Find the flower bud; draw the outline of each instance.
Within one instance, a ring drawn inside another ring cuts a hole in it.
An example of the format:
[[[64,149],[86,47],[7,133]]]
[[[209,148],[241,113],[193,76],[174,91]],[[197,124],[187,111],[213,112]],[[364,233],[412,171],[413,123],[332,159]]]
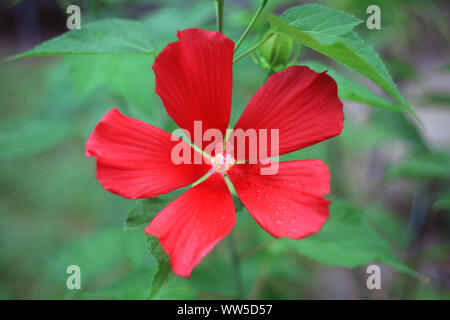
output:
[[[279,33],[276,33],[271,37],[261,46],[257,50],[257,54],[259,59],[259,63],[263,68],[275,70],[286,67],[290,61],[294,47],[294,41],[289,37]]]

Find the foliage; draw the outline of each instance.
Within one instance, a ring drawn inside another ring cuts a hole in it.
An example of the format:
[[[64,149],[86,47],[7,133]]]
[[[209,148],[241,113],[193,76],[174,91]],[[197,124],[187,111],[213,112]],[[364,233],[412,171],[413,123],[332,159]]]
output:
[[[214,9],[211,3],[194,1],[192,7],[179,2],[173,7],[156,0],[157,6],[138,20],[124,18],[98,17],[89,12],[81,30],[68,31],[25,52],[11,57],[0,74],[0,92],[7,103],[2,106],[0,126],[0,237],[5,245],[0,264],[0,272],[12,276],[5,280],[0,298],[111,298],[115,299],[234,298],[227,246],[221,243],[198,267],[189,280],[173,276],[168,257],[156,239],[145,235],[143,230],[157,213],[185,190],[132,202],[106,193],[94,179],[94,162],[83,158],[85,139],[106,110],[116,106],[123,112],[169,131],[175,127],[165,113],[159,98],[155,95],[152,65],[157,54],[169,43],[176,40],[176,31],[190,27],[214,28]],[[343,133],[337,138],[282,157],[283,160],[321,158],[331,167],[333,188],[330,218],[319,233],[298,241],[284,239],[274,240],[254,223],[245,209],[239,210],[236,233],[245,293],[250,298],[311,298],[321,277],[318,266],[341,267],[352,272],[371,263],[383,264],[403,273],[403,278],[396,271],[389,296],[415,298],[444,295],[437,285],[425,288],[419,262],[424,261],[439,264],[445,257],[445,243],[438,243],[434,252],[413,246],[421,240],[410,231],[416,212],[411,208],[415,192],[429,197],[431,205],[423,210],[449,211],[450,156],[447,151],[433,149],[423,140],[424,133],[401,111],[406,110],[416,116],[386,68],[402,59],[383,54],[392,43],[378,43],[361,30],[361,37],[354,31],[365,16],[355,9],[362,5],[353,1],[337,1],[327,7],[315,4],[294,6],[278,16],[273,12],[282,12],[288,1],[269,1],[267,20],[258,20],[242,47],[249,49],[252,39],[259,39],[268,32],[290,39],[284,50],[294,50],[293,40],[301,46],[300,57],[283,52],[282,69],[289,64],[307,65],[318,72],[326,71],[338,83],[338,93],[349,114],[360,112],[367,116],[362,123],[347,116]],[[234,66],[233,121],[237,119],[251,96],[264,81],[266,72],[249,59],[242,59]],[[236,41],[254,12],[231,2],[226,4],[224,31]],[[64,288],[66,266],[78,264],[83,272],[83,291],[70,292]],[[395,200],[387,200],[392,186],[406,181],[408,185]],[[393,72],[394,79],[402,78],[405,82],[420,75],[411,63],[412,72],[401,74]],[[398,295],[394,289],[411,282],[416,290]],[[119,0],[104,10],[117,16]],[[397,151],[393,144],[401,145],[403,152],[399,159],[389,156]],[[417,262],[408,252],[412,248],[419,251],[422,261]],[[434,215],[446,232],[447,217]],[[130,205],[123,232],[118,227]],[[47,59],[22,59],[41,56],[61,56]],[[332,9],[345,7],[349,3],[355,7],[344,11]],[[388,4],[401,10],[403,4]],[[373,46],[382,52],[384,63]],[[412,51],[405,47],[402,52]]]
[[[320,232],[301,241],[295,241],[287,240],[281,245],[290,247],[302,254],[326,264],[352,268],[357,266],[370,264],[372,262],[384,263],[390,265],[394,268],[414,275],[418,274],[398,260],[388,242],[369,224],[363,211],[342,200],[334,199],[330,209],[330,217],[323,228]]]
[[[12,57],[12,59],[16,59],[33,56],[62,55],[83,55],[106,54],[125,54],[154,55],[155,48],[147,32],[144,24],[140,22],[122,19],[108,19],[87,24],[81,30],[72,30],[60,36],[45,42],[22,54]]]
[[[274,16],[270,16],[271,25],[276,31],[281,32],[289,36],[298,41],[303,45],[311,48],[351,68],[369,78],[392,95],[396,99],[409,111],[414,114],[414,112],[411,107],[400,93],[383,63],[378,54],[357,35],[352,29],[363,21],[346,13],[322,6],[311,4],[292,8],[283,13],[280,18]]]

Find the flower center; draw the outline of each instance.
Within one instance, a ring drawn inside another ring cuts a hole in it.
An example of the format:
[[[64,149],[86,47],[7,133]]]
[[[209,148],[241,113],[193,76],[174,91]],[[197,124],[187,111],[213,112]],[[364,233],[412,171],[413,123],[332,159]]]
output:
[[[224,145],[220,144],[215,148],[215,155],[212,159],[212,166],[213,166],[212,170],[224,174],[231,167],[236,163],[236,161],[232,155],[231,152],[232,152],[231,148],[230,148],[227,143],[227,149],[223,151],[223,146]]]
[[[227,155],[221,154],[217,154],[212,160],[213,169],[212,170],[224,173],[232,166],[234,165],[236,161],[235,160],[231,154],[225,154]]]

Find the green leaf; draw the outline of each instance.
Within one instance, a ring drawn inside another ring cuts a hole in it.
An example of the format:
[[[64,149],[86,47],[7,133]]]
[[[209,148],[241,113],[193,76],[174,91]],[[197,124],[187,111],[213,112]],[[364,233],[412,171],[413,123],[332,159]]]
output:
[[[148,299],[152,299],[156,297],[161,289],[169,280],[172,274],[171,269],[170,259],[168,255],[164,251],[161,247],[158,240],[152,236],[148,236],[147,239],[148,247],[151,253],[157,261],[158,265],[156,270],[153,276],[151,290],[147,298]]]
[[[142,242],[143,234],[136,232],[126,232],[116,229],[106,229],[80,238],[72,242],[59,253],[46,262],[45,276],[57,282],[65,281],[67,276],[64,271],[70,264],[78,265],[82,271],[82,281],[83,291],[89,291],[94,290],[99,286],[95,283],[107,283],[111,281],[111,273],[118,270],[123,270],[125,265],[133,270],[144,268],[147,262],[145,250],[138,244]]]
[[[345,65],[360,73],[373,81],[385,90],[397,100],[417,119],[412,108],[406,101],[397,88],[386,68],[379,56],[372,47],[365,43],[352,29],[363,21],[347,13],[322,6],[314,4],[299,6],[287,10],[279,18],[273,15],[269,15],[269,19],[273,29],[278,32],[285,34],[300,42],[303,45],[313,49]]]
[[[145,24],[148,30],[157,30],[157,34],[155,36],[155,44],[159,53],[169,42],[177,41],[176,35],[178,30],[182,30],[190,28],[199,28],[210,29],[211,22],[214,21],[214,10],[211,10],[211,4],[206,1],[199,2],[198,2],[193,6],[185,6],[181,11],[179,8],[171,7],[162,7],[159,9],[152,11],[149,16],[144,18],[142,22]]]
[[[376,229],[378,231],[391,243],[397,248],[406,249],[410,243],[411,239],[411,234],[408,230],[407,223],[401,220],[392,212],[390,212],[378,205],[366,205],[365,208],[369,221]]]
[[[450,179],[450,153],[425,153],[423,154],[419,154],[415,156],[410,156],[404,160],[391,166],[386,175],[388,179],[396,179],[400,178],[426,180],[446,180]]]
[[[151,279],[151,273],[149,268],[138,268],[127,273],[116,280],[99,289],[87,291],[83,290],[79,293],[82,299],[97,300],[110,300],[114,299],[125,300],[132,300],[145,299],[148,292],[148,284]]]
[[[47,41],[24,53],[15,56],[9,59],[17,59],[25,57],[38,56],[61,55],[111,54],[134,54],[155,55],[155,48],[149,36],[151,33],[142,22],[122,19],[107,19],[89,23],[78,30],[72,30]]]
[[[336,81],[338,88],[338,94],[341,99],[346,100],[361,102],[371,106],[394,111],[399,111],[403,109],[401,105],[396,104],[376,94],[368,88],[361,84],[351,79],[340,74],[333,69],[315,61],[302,61],[302,65],[306,65],[317,72],[322,72],[328,70],[327,74],[331,76]]]
[[[437,200],[434,204],[433,207],[437,209],[446,210],[450,210],[450,190],[447,190],[447,191],[443,193],[439,196]]]
[[[423,151],[427,151],[428,147],[421,134],[419,129],[412,123],[411,119],[407,118],[403,114],[388,112],[383,110],[379,110],[372,114],[373,120],[372,119],[373,124],[377,127],[379,131],[388,131],[392,137],[397,137],[408,142],[409,146],[407,147],[412,147],[417,150]]]
[[[158,197],[156,198],[148,198],[144,199],[136,200],[134,205],[130,209],[128,213],[125,225],[125,230],[138,228],[141,229],[145,228],[151,221],[168,203]]]
[[[290,246],[300,253],[325,264],[352,268],[357,266],[366,265],[374,261],[387,264],[398,270],[412,275],[418,277],[417,273],[399,261],[393,252],[388,242],[375,231],[368,222],[363,212],[343,200],[333,199],[333,203],[330,207],[330,215],[328,220],[319,232],[301,240],[286,240]]]
[[[151,68],[155,58],[149,56],[117,55],[104,54],[106,55],[88,56],[69,56],[65,57],[64,61],[70,69],[70,74],[79,95],[82,99],[87,96],[99,87],[104,86],[108,87],[111,91],[120,95],[129,103],[136,107],[139,113],[137,116],[144,116],[151,120],[159,110],[155,108],[154,99],[154,74]]]
[[[368,150],[375,147],[384,147],[400,141],[406,144],[409,149],[417,151],[427,151],[428,149],[419,132],[417,127],[412,124],[410,119],[402,113],[396,113],[386,110],[379,109],[372,113],[370,120],[358,125],[350,119],[347,119],[343,131],[339,137],[339,141],[349,154],[358,154],[363,150]]]
[[[163,208],[180,195],[182,194],[185,188],[176,190],[168,194],[164,194],[154,198],[148,198],[136,200],[133,205],[128,212],[124,230],[135,229],[144,229],[150,222]]]
[[[0,122],[0,159],[8,159],[17,157],[28,156],[45,151],[53,147],[74,133],[74,128],[71,123],[54,118],[40,117],[26,118],[18,117],[16,118],[9,118]]]
[[[171,192],[170,194],[161,195],[155,198],[138,199],[128,213],[125,229],[145,228],[154,217],[170,202],[183,192],[181,190]],[[151,236],[147,236],[147,245],[150,252],[157,262],[158,266],[153,276],[151,290],[147,299],[153,299],[159,295],[161,289],[169,282],[171,275],[171,266],[169,257],[161,247],[157,238]]]
[[[440,67],[439,66],[439,70],[441,70],[445,72],[449,72],[450,70],[450,63],[444,65]]]

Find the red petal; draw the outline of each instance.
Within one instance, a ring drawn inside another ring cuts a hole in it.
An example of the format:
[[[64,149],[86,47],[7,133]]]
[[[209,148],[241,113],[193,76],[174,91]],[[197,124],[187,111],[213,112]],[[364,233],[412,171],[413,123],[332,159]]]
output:
[[[216,244],[231,232],[235,223],[235,213],[233,201],[227,186],[221,174],[215,172],[205,181],[187,191],[163,209],[151,222],[145,230],[146,233],[158,237],[163,248],[170,256],[174,273],[180,276],[189,277],[193,268],[211,251]]]
[[[153,197],[193,183],[209,171],[212,166],[205,164],[182,164],[176,165],[171,159],[172,148],[179,143],[186,143],[166,132],[151,125],[124,115],[114,108],[107,112],[100,122],[98,123],[86,144],[86,156],[97,156],[97,178],[106,190],[130,199]],[[191,150],[192,156],[195,152],[188,144],[185,150]],[[176,141],[171,141],[172,136]]]
[[[182,128],[188,130],[193,140],[194,130],[194,120],[202,121],[202,131],[213,128],[220,130],[224,138],[228,126],[231,108],[232,84],[232,66],[234,42],[221,33],[197,29],[188,29],[177,33],[179,41],[168,45],[158,56],[153,66],[156,78],[156,92],[160,97],[170,117]]]
[[[258,129],[279,129],[279,156],[317,143],[337,135],[342,131],[344,118],[342,102],[338,99],[336,82],[325,73],[317,73],[305,66],[291,66],[283,71],[272,75],[264,85],[260,87],[247,106],[237,123],[234,129],[254,129],[259,132]],[[269,142],[268,151],[271,148]]]
[[[321,196],[329,192],[329,181],[330,177],[327,166],[320,160],[302,160],[298,161],[279,162],[278,174],[261,176],[260,171],[262,166],[258,164],[239,164],[232,167],[228,172],[230,178],[236,190],[239,197],[249,212],[262,228],[275,237],[287,237],[295,239],[300,239],[318,231],[328,217],[328,207],[329,201]]]

